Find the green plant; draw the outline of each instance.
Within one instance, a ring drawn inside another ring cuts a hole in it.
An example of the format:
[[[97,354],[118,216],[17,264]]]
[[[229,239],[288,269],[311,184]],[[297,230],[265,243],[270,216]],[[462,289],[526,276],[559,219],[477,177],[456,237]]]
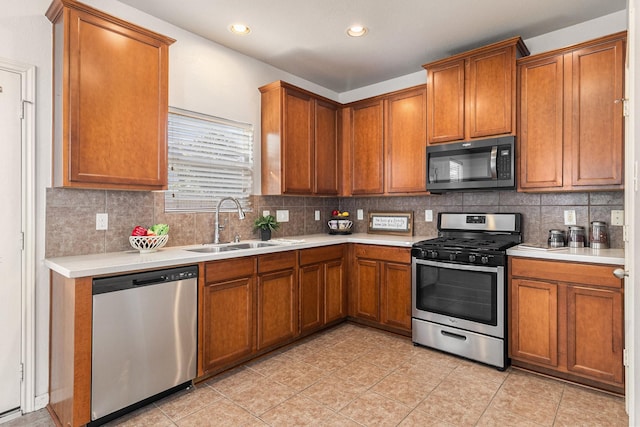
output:
[[[254,222],[254,228],[264,230],[269,230],[274,231],[278,229],[280,225],[276,220],[273,215],[268,215],[264,216],[259,216]]]

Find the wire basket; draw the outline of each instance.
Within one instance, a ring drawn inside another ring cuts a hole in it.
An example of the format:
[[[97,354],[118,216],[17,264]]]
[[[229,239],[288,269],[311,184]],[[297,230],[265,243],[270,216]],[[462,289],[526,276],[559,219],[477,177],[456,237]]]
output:
[[[141,253],[151,253],[156,251],[167,243],[169,237],[168,233],[164,235],[152,236],[129,236],[129,241],[132,247],[137,250]]]

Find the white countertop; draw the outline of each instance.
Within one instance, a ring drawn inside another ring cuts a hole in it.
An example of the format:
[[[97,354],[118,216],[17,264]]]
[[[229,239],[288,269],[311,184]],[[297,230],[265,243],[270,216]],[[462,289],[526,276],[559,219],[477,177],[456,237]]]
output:
[[[523,248],[520,246],[515,246],[507,250],[507,255],[511,256],[535,258],[555,260],[581,262],[598,264],[619,265],[624,265],[624,249],[605,249],[579,248],[566,248],[550,250],[549,251]]]
[[[74,278],[122,273],[131,271],[191,264],[206,261],[224,259],[301,249],[345,243],[359,243],[403,247],[411,247],[413,243],[430,238],[423,236],[395,236],[360,233],[348,235],[333,235],[323,234],[287,237],[282,239],[283,244],[269,247],[214,253],[203,253],[193,252],[186,250],[204,246],[197,245],[163,248],[154,253],[142,254],[135,250],[107,253],[49,258],[44,260],[46,267],[68,278]]]

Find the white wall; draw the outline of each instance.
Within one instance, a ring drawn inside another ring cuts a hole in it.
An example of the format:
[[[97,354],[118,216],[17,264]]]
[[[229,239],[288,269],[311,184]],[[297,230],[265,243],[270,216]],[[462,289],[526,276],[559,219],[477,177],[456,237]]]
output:
[[[51,25],[44,14],[48,7],[50,0],[31,0],[22,2],[3,1],[0,23],[0,57],[22,63],[36,66],[36,166],[37,171],[36,182],[36,232],[37,236],[36,259],[36,342],[36,380],[35,389],[36,397],[48,393],[49,283],[49,273],[41,261],[44,257],[45,190],[50,185],[51,167],[51,36]]]
[[[169,105],[254,124],[256,133],[256,159],[259,158],[260,97],[258,87],[275,80],[281,79],[337,101],[348,102],[423,83],[426,77],[423,69],[409,75],[345,93],[339,94],[206,40],[114,0],[84,0],[88,4],[119,17],[176,39],[176,43],[170,47]],[[51,25],[44,15],[51,0],[8,1],[2,0],[3,12],[0,18],[0,57],[37,66],[37,122],[36,127],[37,207],[37,259],[41,260],[44,255],[45,223],[45,189],[50,185],[51,167]],[[48,330],[49,282],[47,269],[39,262],[36,274],[37,347],[36,352],[36,397],[48,392]],[[560,47],[626,29],[626,12],[620,12],[578,26],[526,41],[530,48],[543,49]],[[259,189],[259,170],[255,188]]]

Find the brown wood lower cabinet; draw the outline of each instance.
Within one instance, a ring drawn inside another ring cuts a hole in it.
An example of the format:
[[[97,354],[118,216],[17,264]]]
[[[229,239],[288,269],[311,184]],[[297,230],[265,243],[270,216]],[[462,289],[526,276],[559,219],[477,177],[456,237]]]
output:
[[[623,293],[622,280],[615,278],[611,272],[619,266],[586,264],[523,258],[510,258],[509,305],[510,356],[514,365],[552,375],[619,393],[624,393],[623,343]]]
[[[256,302],[257,324],[257,349],[261,350],[285,342],[294,338],[298,333],[297,280],[297,268],[296,251],[291,251],[258,256],[257,298]]]
[[[299,251],[299,306],[300,334],[310,333],[332,323],[346,318],[346,309],[345,264],[344,259],[345,245],[331,246],[306,249]]]
[[[411,262],[410,249],[358,244],[353,247],[354,253],[349,296],[350,306],[349,315],[357,321],[407,335],[411,334]]]
[[[199,316],[200,326],[199,360],[201,365],[200,375],[218,370],[252,354],[255,350],[254,294],[255,290],[256,257],[247,257],[228,260],[209,262],[205,264],[204,282],[200,293],[201,315]]]

